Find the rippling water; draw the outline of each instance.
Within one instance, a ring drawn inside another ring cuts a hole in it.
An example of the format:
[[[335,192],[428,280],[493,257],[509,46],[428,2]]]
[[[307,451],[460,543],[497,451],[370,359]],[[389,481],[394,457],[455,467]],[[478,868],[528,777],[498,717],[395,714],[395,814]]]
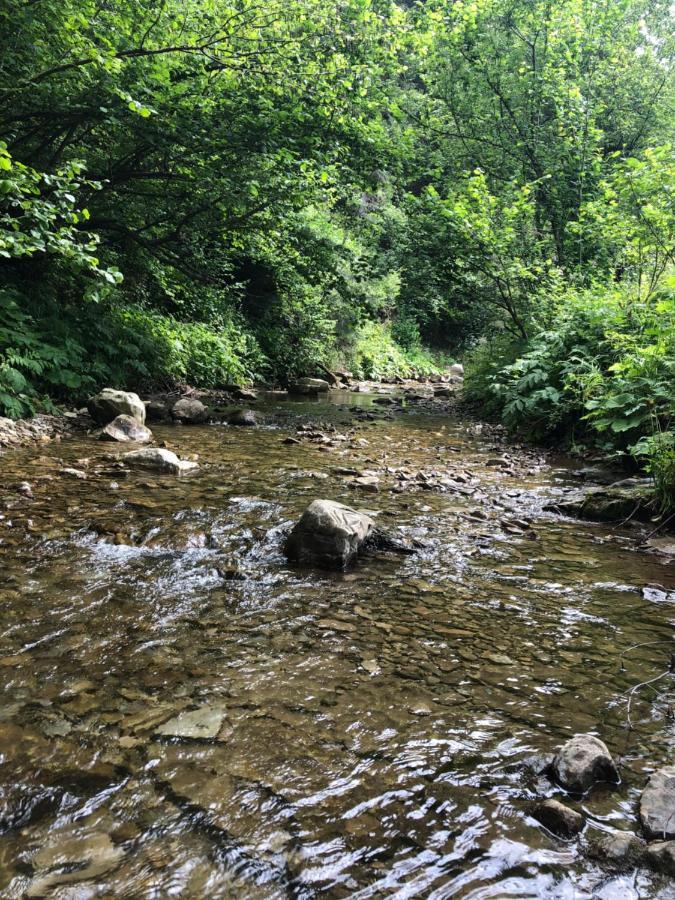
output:
[[[628,731],[626,690],[668,668],[673,634],[675,575],[658,558],[637,551],[631,533],[564,519],[541,510],[547,499],[575,483],[563,461],[545,465],[531,451],[517,451],[511,468],[487,465],[502,448],[470,424],[414,410],[389,418],[353,423],[347,405],[369,407],[373,397],[335,393],[326,403],[263,405],[261,428],[155,427],[156,437],[184,456],[199,455],[200,470],[180,478],[125,471],[114,458],[123,452],[88,437],[2,457],[4,514],[0,522],[2,703],[0,707],[0,896],[7,897],[389,897],[671,897],[669,884],[647,871],[613,874],[584,856],[582,843],[555,840],[528,815],[531,800],[557,792],[524,764],[535,754],[548,753],[576,731],[596,731],[620,761],[623,781],[619,789],[599,788],[580,803],[592,829],[636,828],[636,801],[648,771],[672,758],[672,695],[646,689],[633,698]],[[290,568],[280,551],[284,531],[315,496],[335,499],[375,512],[382,525],[424,545],[414,556],[368,558],[346,575]],[[333,422],[330,443],[283,444],[300,421]],[[177,717],[192,710],[209,736],[180,740],[169,735]],[[377,494],[355,490],[338,467],[376,472],[381,480]],[[446,484],[399,478],[401,469],[445,474]],[[16,490],[22,481],[31,484],[33,498]]]

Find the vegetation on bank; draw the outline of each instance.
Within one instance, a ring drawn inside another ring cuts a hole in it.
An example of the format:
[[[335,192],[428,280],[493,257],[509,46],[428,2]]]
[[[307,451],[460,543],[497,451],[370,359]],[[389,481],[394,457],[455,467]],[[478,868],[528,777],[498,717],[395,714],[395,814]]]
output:
[[[271,0],[214,0],[98,3],[94,0],[7,0],[0,12],[0,412],[18,417],[53,401],[79,400],[104,383],[137,388],[185,383],[210,387],[247,379],[284,380],[329,364],[369,377],[432,371],[444,355],[467,357],[470,395],[526,434],[586,441],[641,462],[655,475],[664,507],[673,495],[674,297],[673,214],[673,14],[668,0],[428,0],[424,3],[383,0]]]

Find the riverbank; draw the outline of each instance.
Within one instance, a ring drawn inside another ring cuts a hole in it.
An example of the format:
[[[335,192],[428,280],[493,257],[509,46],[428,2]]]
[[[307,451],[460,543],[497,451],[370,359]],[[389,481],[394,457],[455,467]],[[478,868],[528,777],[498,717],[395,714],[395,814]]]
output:
[[[40,413],[33,416],[15,419],[0,416],[0,452],[54,440],[58,442],[65,437],[84,433],[97,427],[85,407],[69,408],[66,403],[61,412],[52,414]],[[223,389],[204,389],[189,387],[167,391],[141,391],[137,393],[146,405],[150,405],[161,420],[171,421],[170,410],[178,400],[186,398],[199,400],[211,411],[217,414],[244,402],[255,402],[258,397],[278,398],[288,394],[287,389],[264,384],[230,385]],[[331,387],[357,392],[384,391],[396,385],[414,393],[417,386],[422,390],[429,385],[437,384],[436,399],[449,400],[450,393],[448,381],[452,377],[456,394],[458,383],[456,376],[440,375],[436,378],[395,378],[372,380],[353,379],[350,372],[343,380],[328,372],[332,379]],[[426,396],[419,395],[418,400],[429,400]]]

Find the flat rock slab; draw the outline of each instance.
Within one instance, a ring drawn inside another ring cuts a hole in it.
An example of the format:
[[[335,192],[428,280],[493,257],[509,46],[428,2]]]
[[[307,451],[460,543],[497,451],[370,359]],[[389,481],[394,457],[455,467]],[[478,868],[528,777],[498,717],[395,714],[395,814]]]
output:
[[[315,378],[302,378],[292,382],[289,386],[289,390],[291,394],[305,395],[309,395],[328,392],[330,389],[330,385],[326,380]]]
[[[565,789],[574,793],[583,793],[598,782],[618,783],[620,779],[618,771],[606,745],[595,736],[587,734],[578,734],[564,744],[553,761],[553,773],[556,781]]]
[[[670,840],[675,838],[675,766],[668,766],[654,772],[642,794],[640,801],[640,816],[643,828],[648,837],[662,841]]]
[[[185,460],[181,460],[171,451],[161,448],[155,449],[143,449],[129,452],[123,455],[122,459],[128,466],[149,469],[157,472],[171,474],[181,474],[199,468],[197,463]]]
[[[630,517],[640,520],[648,520],[653,513],[651,501],[654,494],[648,484],[625,485],[625,481],[611,486],[580,490],[553,504],[546,505],[545,509],[551,509],[587,520],[607,522],[620,522]]]
[[[172,737],[190,740],[207,740],[216,738],[222,727],[226,712],[225,707],[220,705],[206,705],[193,710],[183,711],[177,716],[166,722],[155,730],[156,736]]]

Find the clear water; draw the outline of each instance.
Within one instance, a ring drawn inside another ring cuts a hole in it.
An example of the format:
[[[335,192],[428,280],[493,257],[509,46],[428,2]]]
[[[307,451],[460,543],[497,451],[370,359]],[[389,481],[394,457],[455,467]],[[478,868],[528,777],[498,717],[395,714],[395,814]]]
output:
[[[556,840],[528,816],[532,800],[557,791],[522,765],[533,754],[548,753],[576,731],[594,731],[622,763],[619,789],[599,788],[579,803],[593,829],[636,828],[636,802],[648,771],[673,758],[672,680],[667,678],[633,695],[628,730],[626,690],[668,668],[673,641],[675,572],[636,547],[635,532],[574,521],[541,510],[548,499],[575,483],[564,460],[546,463],[530,450],[510,450],[511,466],[486,465],[505,451],[472,424],[412,408],[395,417],[353,421],[348,405],[370,409],[373,397],[335,392],[324,402],[263,404],[260,428],[155,426],[155,435],[183,456],[199,455],[200,470],[182,478],[124,471],[115,460],[125,450],[85,437],[4,456],[0,541],[0,590],[4,623],[0,645],[0,896],[183,898],[380,897],[673,897],[670,882],[644,870],[615,874],[585,857],[582,842]],[[280,554],[283,532],[315,497],[332,498],[375,512],[381,524],[425,545],[414,556],[369,558],[345,575],[297,570]],[[157,734],[167,720],[196,707],[218,725],[207,739],[179,740]],[[283,443],[300,422],[331,423],[326,442]],[[375,473],[381,478],[377,494],[354,489],[340,467]],[[33,498],[19,492],[20,482],[30,482]]]

